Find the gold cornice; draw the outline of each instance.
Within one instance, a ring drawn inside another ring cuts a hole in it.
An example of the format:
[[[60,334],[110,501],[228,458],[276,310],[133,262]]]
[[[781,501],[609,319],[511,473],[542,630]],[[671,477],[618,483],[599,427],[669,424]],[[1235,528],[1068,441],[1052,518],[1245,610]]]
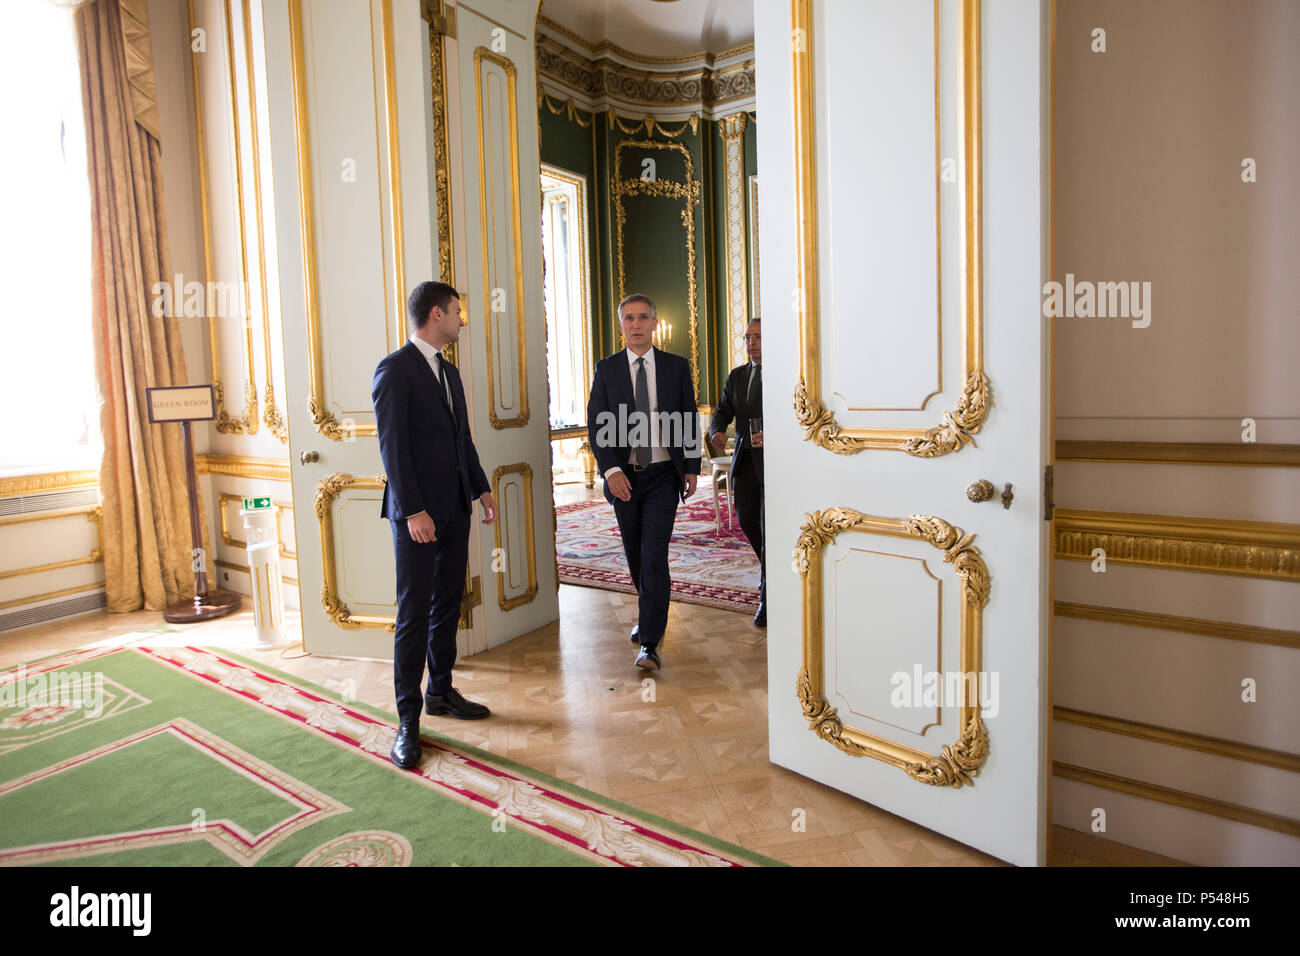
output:
[[[590,60],[611,53],[637,63],[664,65],[678,65],[698,62],[702,66],[711,67],[714,63],[737,56],[754,53],[754,42],[742,44],[715,54],[704,50],[692,54],[673,56],[654,56],[635,53],[608,41],[592,42],[573,31],[539,13],[537,17],[537,26],[580,46]],[[570,52],[580,52],[570,48]]]
[[[1088,441],[1056,441],[1056,457],[1058,461],[1070,461],[1277,467],[1300,467],[1300,445],[1292,444]]]
[[[960,738],[935,755],[844,724],[826,699],[822,685],[824,666],[824,626],[822,552],[840,533],[849,531],[924,541],[941,551],[945,562],[952,564],[961,582],[960,670],[964,673],[979,673],[982,667],[982,614],[990,593],[990,578],[980,551],[972,545],[973,536],[935,516],[915,515],[905,518],[879,517],[839,507],[813,513],[801,527],[795,551],[795,566],[803,581],[802,598],[803,658],[795,689],[811,731],[852,756],[870,756],[900,768],[914,779],[930,785],[959,787],[971,784],[989,754],[989,737],[981,716],[981,700],[967,701],[960,707]]]
[[[1300,821],[1286,817],[1130,778],[1054,761],[1052,770],[1055,776],[1150,800],[1199,812],[1300,838]]]
[[[270,459],[228,455],[201,454],[195,456],[196,468],[197,473],[287,482],[291,480],[290,465],[287,459]]]
[[[530,419],[528,383],[521,198],[519,164],[517,69],[511,60],[480,45],[474,51],[474,66],[480,219],[483,271],[483,291],[482,310],[485,328],[489,423],[495,430],[525,426]],[[517,416],[507,419],[499,418],[496,411],[495,370],[496,362],[492,284],[493,274],[489,243],[487,182],[485,173],[487,153],[483,122],[483,62],[493,63],[505,72],[507,84],[507,128],[509,140],[508,154],[504,159],[510,166],[510,205],[515,296],[512,304],[515,315],[515,348],[520,410]]]
[[[1248,576],[1280,580],[1300,581],[1300,525],[1164,515],[1057,509],[1055,513],[1055,557],[1091,562],[1094,549],[1103,549],[1108,563]]]
[[[694,178],[693,160],[690,151],[681,143],[667,143],[648,140],[622,140],[615,146],[613,166],[610,176],[611,194],[615,232],[615,246],[617,269],[617,299],[621,301],[627,295],[623,237],[626,220],[623,197],[627,195],[647,195],[682,200],[685,205],[681,217],[686,236],[687,261],[689,357],[694,393],[699,395],[698,333],[698,309],[695,264],[695,207],[701,203],[702,184]],[[621,174],[621,152],[626,148],[664,149],[680,152],[684,162],[685,182],[677,182],[660,177],[650,183],[637,179],[625,180]]]
[[[377,615],[352,615],[350,608],[338,597],[332,506],[342,491],[348,488],[381,489],[386,487],[386,477],[359,478],[343,473],[334,473],[323,478],[318,485],[314,500],[314,508],[319,524],[321,537],[323,582],[321,592],[322,605],[330,620],[339,627],[351,629],[366,627],[395,632],[396,618]]]
[[[803,43],[792,44],[795,163],[796,276],[800,293],[800,370],[793,403],[797,418],[805,430],[805,439],[838,454],[855,454],[866,449],[898,450],[917,457],[936,457],[954,452],[973,442],[984,422],[991,402],[991,387],[983,366],[982,269],[981,75],[980,0],[961,0],[962,37],[960,70],[962,112],[963,192],[962,265],[963,357],[962,392],[954,409],[944,413],[940,424],[929,429],[884,427],[844,428],[821,399],[820,338],[820,298],[817,243],[818,221],[815,145],[814,49],[811,0],[791,0],[792,27]]]
[[[1183,731],[1152,724],[1056,706],[1053,710],[1054,719],[1095,730],[1122,735],[1151,742],[1169,745],[1198,752],[1274,768],[1294,773],[1300,772],[1300,755]]]
[[[1054,606],[1054,612],[1057,616],[1155,629],[1245,642],[1300,649],[1300,631],[1259,627],[1235,623],[1100,606],[1062,602],[1057,601]]]
[[[98,469],[68,471],[30,474],[0,477],[0,498],[14,497],[63,491],[89,487],[96,487],[99,483],[100,473]]]
[[[498,502],[498,519],[494,524],[495,548],[502,549],[502,529],[506,515],[501,503],[500,481],[503,476],[511,474],[520,474],[524,492],[524,499],[528,579],[529,585],[525,593],[509,598],[505,595],[505,572],[497,572],[498,602],[502,611],[509,611],[517,607],[531,602],[536,597],[538,590],[532,489],[533,473],[530,465],[525,462],[496,467],[492,475],[493,498]]]

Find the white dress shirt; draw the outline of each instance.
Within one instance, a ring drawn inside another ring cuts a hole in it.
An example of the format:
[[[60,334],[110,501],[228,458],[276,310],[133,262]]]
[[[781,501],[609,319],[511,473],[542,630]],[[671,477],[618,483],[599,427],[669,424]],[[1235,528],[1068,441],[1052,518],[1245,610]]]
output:
[[[654,350],[652,346],[642,357],[637,355],[629,349],[625,349],[635,397],[637,373],[637,359],[644,357],[651,416],[654,418],[658,414],[657,386],[654,357]],[[662,433],[650,437],[658,437],[660,441],[651,446],[651,464],[672,461],[667,448],[662,445]],[[624,471],[620,466],[614,466],[603,474],[607,480],[613,473]]]
[[[451,391],[443,375],[439,351],[429,343],[416,334],[412,334],[409,341],[417,347],[428,363],[436,379],[442,387],[447,398],[449,408],[452,404]]]

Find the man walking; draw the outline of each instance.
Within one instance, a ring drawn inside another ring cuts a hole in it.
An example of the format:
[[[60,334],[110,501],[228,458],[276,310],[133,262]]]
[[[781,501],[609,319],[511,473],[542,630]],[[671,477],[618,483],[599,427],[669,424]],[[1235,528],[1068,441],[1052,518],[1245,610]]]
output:
[[[744,341],[750,362],[731,370],[710,424],[710,443],[717,455],[725,445],[727,428],[734,418],[736,425],[736,440],[731,471],[731,478],[740,526],[760,560],[760,603],[754,618],[755,626],[766,627],[765,575],[763,435],[761,430],[751,430],[751,424],[762,421],[762,388],[761,319],[756,317],[747,326]]]
[[[420,758],[419,720],[421,704],[429,715],[444,714],[463,719],[487,718],[489,708],[464,699],[450,683],[456,656],[456,635],[467,567],[470,519],[475,498],[482,504],[484,525],[494,522],[498,510],[469,432],[464,390],[457,369],[439,354],[444,345],[458,340],[461,324],[459,295],[450,285],[426,280],[408,297],[408,315],[416,330],[406,345],[380,361],[371,385],[380,451],[387,481],[380,515],[391,520],[396,564],[397,610],[394,656],[394,681],[400,726],[390,759],[402,769],[416,765]],[[420,686],[426,662],[430,673],[423,702]]]
[[[666,630],[671,589],[668,560],[668,548],[678,504],[697,490],[701,450],[697,407],[688,360],[651,346],[658,319],[655,305],[646,295],[631,294],[619,304],[619,320],[626,348],[597,363],[587,411],[589,442],[605,481],[605,495],[614,508],[630,573],[638,594],[638,623],[631,633],[632,642],[641,645],[634,664],[645,671],[662,667],[659,646]]]

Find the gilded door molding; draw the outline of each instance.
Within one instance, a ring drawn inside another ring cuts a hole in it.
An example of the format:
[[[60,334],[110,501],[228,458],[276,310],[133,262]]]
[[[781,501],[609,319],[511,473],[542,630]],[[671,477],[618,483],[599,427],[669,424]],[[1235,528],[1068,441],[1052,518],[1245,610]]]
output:
[[[744,133],[747,117],[745,112],[723,117],[718,124],[718,131],[723,143],[723,160],[725,176],[726,243],[727,309],[728,328],[732,338],[729,347],[732,365],[743,365],[749,360],[742,339],[750,317],[747,299],[745,249]]]
[[[963,201],[961,284],[963,311],[963,385],[960,399],[952,410],[944,413],[940,424],[930,428],[842,427],[821,399],[820,330],[817,239],[818,225],[815,143],[814,52],[812,0],[791,0],[794,128],[797,277],[800,293],[800,371],[793,404],[799,422],[805,429],[805,438],[837,454],[855,454],[866,449],[898,450],[925,459],[948,454],[972,443],[984,423],[991,400],[991,388],[982,363],[981,134],[980,0],[960,0],[962,32],[960,74],[962,111]]]
[[[499,515],[494,525],[495,547],[501,554],[504,523],[511,517],[504,505],[500,489],[503,476],[519,475],[523,490],[524,521],[526,532],[527,569],[529,585],[525,592],[508,598],[505,593],[507,573],[503,570],[496,573],[498,589],[498,602],[501,610],[508,611],[531,602],[538,593],[532,487],[533,473],[530,465],[524,462],[496,467],[492,475],[493,498],[498,502]]]
[[[475,49],[474,57],[479,200],[483,266],[483,310],[487,351],[486,372],[489,400],[489,422],[494,429],[524,427],[529,419],[526,332],[518,136],[517,68],[509,58],[481,46]],[[494,308],[494,279],[501,280],[495,273],[491,247],[496,238],[494,218],[493,232],[489,233],[487,162],[503,161],[509,164],[509,212],[511,219],[511,243],[515,293],[512,305],[515,316],[515,353],[520,411],[512,418],[503,418],[498,413],[496,362],[499,345]],[[507,81],[508,155],[504,157],[493,156],[485,141],[483,84],[484,80],[483,63],[494,64],[504,72]]]
[[[832,508],[813,513],[803,525],[796,548],[796,564],[803,581],[803,663],[795,686],[803,712],[812,731],[849,755],[874,757],[901,769],[910,777],[925,784],[959,787],[971,784],[989,754],[989,737],[982,719],[977,681],[974,700],[966,700],[960,708],[961,735],[938,756],[844,724],[826,698],[823,685],[824,659],[823,551],[840,533],[849,531],[924,541],[943,552],[943,562],[952,564],[961,584],[960,668],[963,674],[979,673],[982,666],[982,611],[989,598],[990,584],[987,568],[979,550],[971,545],[973,536],[935,516],[915,515],[905,518],[880,517],[842,508]]]
[[[318,485],[314,500],[314,507],[320,529],[322,553],[322,577],[321,601],[326,614],[333,623],[342,628],[375,628],[395,632],[395,618],[377,615],[353,615],[350,608],[338,597],[333,524],[333,503],[346,488],[378,490],[386,488],[386,477],[358,478],[346,473],[336,473],[325,477]]]
[[[618,295],[620,301],[627,295],[623,235],[627,218],[623,203],[624,196],[643,195],[683,200],[684,206],[681,217],[687,249],[688,319],[692,381],[695,394],[699,393],[697,294],[695,263],[695,208],[701,201],[702,185],[694,176],[691,152],[681,143],[668,143],[641,139],[620,141],[616,146],[611,178],[612,205],[614,210]],[[620,173],[622,152],[625,148],[660,149],[679,152],[683,156],[686,182],[677,182],[660,177],[648,182],[640,179],[624,179]]]

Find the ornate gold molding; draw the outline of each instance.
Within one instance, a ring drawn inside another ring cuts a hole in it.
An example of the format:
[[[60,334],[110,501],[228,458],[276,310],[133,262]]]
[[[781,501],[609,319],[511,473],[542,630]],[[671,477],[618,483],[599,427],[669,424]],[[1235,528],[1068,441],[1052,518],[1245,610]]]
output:
[[[272,459],[227,455],[201,454],[195,456],[197,473],[287,482],[291,480],[289,460],[285,459]]]
[[[1259,627],[1235,623],[1100,606],[1056,601],[1054,605],[1054,614],[1063,617],[1126,625],[1247,642],[1300,649],[1300,631]]]
[[[82,515],[86,515],[89,520],[99,520],[102,513],[102,507],[86,505],[59,509],[0,516],[0,527],[19,524],[50,520]]]
[[[1300,525],[1178,516],[1056,509],[1055,516],[1055,557],[1085,561],[1094,560],[1093,550],[1103,549],[1108,563],[1248,576],[1300,582]]]
[[[623,202],[625,196],[645,195],[679,200],[684,203],[681,218],[686,238],[687,260],[689,356],[694,392],[699,394],[698,338],[698,315],[695,261],[695,207],[701,203],[702,184],[694,178],[693,161],[690,151],[682,144],[642,140],[622,140],[616,145],[610,179],[614,216],[618,290],[617,297],[620,301],[627,295],[623,235],[626,222],[626,213]],[[685,182],[677,182],[660,177],[648,182],[637,179],[624,179],[620,173],[622,151],[626,148],[671,150],[681,154],[684,162]]]
[[[1054,761],[1053,772],[1055,776],[1170,805],[1179,807],[1270,830],[1294,837],[1300,837],[1300,821],[1286,817],[1134,779]]]
[[[733,366],[748,362],[743,336],[750,317],[746,293],[744,135],[747,117],[744,112],[723,118],[718,124],[718,131],[723,141],[723,156],[726,222],[725,229],[726,242],[727,308],[728,325],[732,338],[729,349]]]
[[[1174,729],[1152,724],[1056,706],[1053,710],[1053,719],[1095,730],[1122,735],[1151,742],[1174,746],[1202,753],[1275,768],[1300,774],[1300,755]]]
[[[323,478],[318,485],[314,500],[314,508],[319,524],[321,537],[323,582],[321,592],[322,605],[329,619],[340,628],[375,628],[395,632],[395,618],[377,615],[353,615],[349,607],[338,597],[332,511],[334,502],[346,488],[385,489],[386,477],[359,478],[343,473],[334,473]]]
[[[961,609],[960,668],[963,673],[978,673],[982,665],[982,613],[990,594],[990,580],[984,560],[972,543],[974,537],[934,516],[916,515],[905,518],[879,517],[840,507],[812,513],[802,526],[795,552],[796,566],[803,580],[803,663],[795,689],[811,731],[852,756],[870,756],[900,768],[912,778],[926,784],[959,787],[971,784],[989,754],[989,737],[982,720],[977,686],[974,701],[968,700],[960,707],[960,737],[935,755],[844,724],[827,701],[822,687],[824,666],[822,552],[840,533],[849,531],[925,541],[941,551],[961,581]]]
[[[436,229],[441,280],[455,287],[452,222],[449,176],[449,162],[450,148],[446,99],[446,74],[443,36],[436,23],[446,23],[446,13],[443,0],[423,0],[422,15],[429,24],[430,66],[432,101],[433,153],[435,176],[435,198],[437,210]]]
[[[492,474],[493,496],[498,504],[499,514],[498,519],[494,524],[495,548],[502,549],[503,526],[507,517],[500,489],[500,483],[503,476],[514,474],[520,475],[524,493],[524,500],[528,575],[529,585],[527,591],[507,599],[505,592],[505,572],[497,572],[498,602],[502,611],[508,611],[531,602],[537,595],[538,589],[532,491],[533,473],[530,465],[525,462],[497,467]]]
[[[523,427],[530,419],[528,389],[521,198],[520,187],[518,133],[517,69],[510,59],[481,46],[475,49],[474,57],[479,196],[483,270],[483,292],[482,313],[484,317],[486,342],[486,366],[489,401],[489,422],[494,429]],[[496,361],[493,280],[503,278],[494,274],[494,261],[490,256],[490,239],[488,217],[488,186],[485,173],[488,153],[483,122],[483,65],[487,61],[503,70],[507,79],[507,95],[509,155],[501,158],[510,165],[510,204],[515,295],[512,305],[515,313],[515,344],[520,410],[514,418],[504,419],[498,417],[495,372]]]
[[[1289,444],[1219,443],[1097,441],[1073,441],[1059,440],[1055,446],[1057,461],[1072,461],[1277,467],[1300,467],[1300,445]]]
[[[0,498],[14,497],[71,490],[98,486],[100,473],[98,469],[79,470],[21,475],[0,478]]]
[[[800,307],[800,372],[793,403],[798,420],[805,430],[805,439],[838,454],[855,454],[866,449],[898,450],[924,459],[948,454],[970,445],[985,421],[991,401],[991,387],[983,367],[981,212],[981,129],[980,0],[961,0],[962,39],[960,64],[964,190],[962,248],[963,365],[961,397],[953,410],[943,414],[940,424],[931,428],[842,427],[821,399],[819,284],[817,243],[818,223],[815,146],[814,49],[812,0],[791,0],[793,31],[803,42],[792,44],[795,163],[796,276],[802,296]]]

